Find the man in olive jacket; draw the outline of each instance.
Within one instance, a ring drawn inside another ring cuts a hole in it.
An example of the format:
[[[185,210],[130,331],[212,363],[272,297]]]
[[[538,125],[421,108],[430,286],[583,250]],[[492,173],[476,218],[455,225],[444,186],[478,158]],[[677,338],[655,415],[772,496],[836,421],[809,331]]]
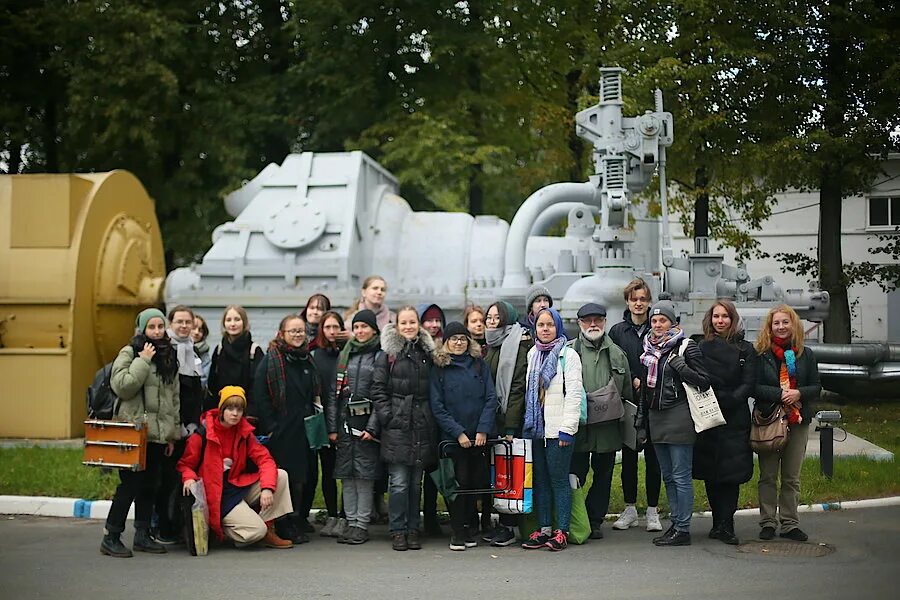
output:
[[[588,303],[580,308],[577,315],[581,332],[572,345],[581,358],[583,385],[586,393],[611,398],[613,403],[632,398],[631,372],[626,354],[605,334],[606,308],[600,304]],[[609,506],[611,484],[617,451],[623,446],[620,421],[617,417],[611,420],[580,426],[577,433],[570,471],[582,482],[586,481],[589,467],[593,469],[593,482],[585,500],[588,517],[591,525],[591,539],[603,539],[602,525]],[[617,409],[613,414],[621,412]]]

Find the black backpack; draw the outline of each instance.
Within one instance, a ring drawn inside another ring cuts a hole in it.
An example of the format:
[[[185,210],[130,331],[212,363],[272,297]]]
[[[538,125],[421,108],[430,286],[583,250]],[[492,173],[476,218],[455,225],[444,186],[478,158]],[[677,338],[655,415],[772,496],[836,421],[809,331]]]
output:
[[[92,419],[107,420],[112,419],[117,411],[118,405],[118,398],[111,388],[111,374],[113,363],[108,363],[96,372],[93,382],[86,391],[86,397],[87,413],[88,417]]]

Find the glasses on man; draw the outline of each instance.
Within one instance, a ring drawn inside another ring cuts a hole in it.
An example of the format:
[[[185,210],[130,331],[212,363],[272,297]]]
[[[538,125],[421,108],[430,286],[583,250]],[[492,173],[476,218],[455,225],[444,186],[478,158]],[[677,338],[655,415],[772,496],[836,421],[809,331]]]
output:
[[[284,333],[291,336],[298,336],[305,335],[305,330],[301,329],[292,329],[288,330],[284,330]]]
[[[606,318],[597,316],[593,316],[589,317],[581,318],[579,320],[582,324],[590,326],[597,326],[601,325],[605,322]]]

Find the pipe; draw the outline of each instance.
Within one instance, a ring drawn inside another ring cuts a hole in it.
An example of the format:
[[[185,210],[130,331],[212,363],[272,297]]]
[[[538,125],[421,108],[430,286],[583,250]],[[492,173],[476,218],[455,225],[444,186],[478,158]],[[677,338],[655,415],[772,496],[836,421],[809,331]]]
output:
[[[503,288],[526,288],[532,284],[525,266],[527,242],[534,223],[546,209],[560,203],[573,201],[596,206],[599,202],[598,191],[594,184],[589,181],[581,183],[557,183],[546,186],[536,191],[523,202],[516,213],[511,224],[506,243]]]
[[[561,220],[567,217],[570,211],[575,208],[585,207],[594,215],[599,215],[599,207],[585,205],[579,202],[562,202],[553,205],[544,210],[536,219],[531,227],[530,236],[541,236],[546,235],[549,230]]]
[[[873,365],[886,362],[900,362],[900,344],[877,343],[832,344],[812,343],[805,344],[814,351],[817,361],[821,363],[827,363],[857,365]]]

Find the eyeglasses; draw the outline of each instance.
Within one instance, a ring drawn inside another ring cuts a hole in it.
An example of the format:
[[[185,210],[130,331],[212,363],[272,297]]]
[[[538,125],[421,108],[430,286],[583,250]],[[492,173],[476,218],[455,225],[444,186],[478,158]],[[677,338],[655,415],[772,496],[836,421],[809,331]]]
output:
[[[581,318],[578,320],[585,325],[601,325],[605,322],[606,318],[601,316],[591,316],[587,317]]]
[[[299,336],[304,335],[306,334],[305,330],[301,329],[291,329],[282,331],[286,334],[293,336]]]
[[[450,337],[448,341],[450,343],[459,344],[463,343],[466,343],[468,340],[467,336],[461,335],[455,335],[451,337]]]
[[[501,319],[499,315],[495,316],[494,316],[489,315],[485,317],[485,323],[499,323]]]

